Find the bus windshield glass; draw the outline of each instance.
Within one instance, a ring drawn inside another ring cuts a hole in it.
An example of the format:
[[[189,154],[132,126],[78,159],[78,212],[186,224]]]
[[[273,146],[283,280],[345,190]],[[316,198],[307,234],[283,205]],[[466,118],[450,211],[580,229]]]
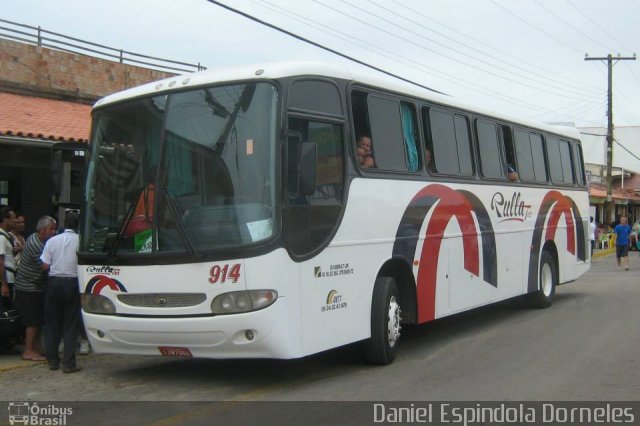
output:
[[[84,204],[85,218],[80,250],[85,253],[102,253],[106,255],[145,255],[168,252],[198,255],[207,251],[255,244],[266,241],[277,232],[275,201],[275,151],[278,93],[268,82],[209,87],[147,97],[111,105],[95,110],[91,144],[92,156],[89,164]]]

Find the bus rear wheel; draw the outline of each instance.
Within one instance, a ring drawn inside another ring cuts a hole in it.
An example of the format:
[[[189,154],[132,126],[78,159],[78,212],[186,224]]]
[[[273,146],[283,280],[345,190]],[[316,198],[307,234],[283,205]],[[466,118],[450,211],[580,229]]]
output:
[[[535,292],[527,295],[527,300],[530,305],[535,308],[547,308],[552,304],[557,284],[557,271],[556,264],[552,255],[547,251],[543,251],[541,257],[539,273],[539,289]]]
[[[399,294],[395,280],[391,277],[377,277],[373,292],[371,312],[371,338],[365,342],[365,356],[367,361],[373,364],[384,365],[390,364],[395,358],[399,343],[401,326],[401,308],[399,304]]]

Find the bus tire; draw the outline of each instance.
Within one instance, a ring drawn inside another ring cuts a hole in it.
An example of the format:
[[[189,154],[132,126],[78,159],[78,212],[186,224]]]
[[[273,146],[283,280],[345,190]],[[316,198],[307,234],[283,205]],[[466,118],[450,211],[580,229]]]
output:
[[[373,292],[371,311],[371,338],[365,342],[365,357],[368,362],[373,364],[384,365],[390,364],[395,358],[400,339],[401,319],[401,309],[399,303],[399,294],[395,280],[391,277],[377,277]]]
[[[557,267],[552,255],[547,251],[543,251],[541,257],[539,273],[539,287],[538,291],[531,293],[527,295],[527,300],[531,307],[538,308],[546,308],[552,305],[558,278]]]

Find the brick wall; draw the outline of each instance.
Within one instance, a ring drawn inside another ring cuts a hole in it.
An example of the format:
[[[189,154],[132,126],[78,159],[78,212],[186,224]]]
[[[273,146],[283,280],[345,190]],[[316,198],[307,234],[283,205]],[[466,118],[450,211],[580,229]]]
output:
[[[36,93],[40,95],[46,94],[52,96],[90,103],[101,97],[127,88],[162,79],[174,74],[120,63],[75,53],[70,53],[5,39],[0,39],[0,89]]]

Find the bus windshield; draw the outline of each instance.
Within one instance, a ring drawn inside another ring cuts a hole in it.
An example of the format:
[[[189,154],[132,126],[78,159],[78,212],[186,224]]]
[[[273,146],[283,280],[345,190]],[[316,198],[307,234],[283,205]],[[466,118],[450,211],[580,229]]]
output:
[[[145,255],[164,252],[180,252],[197,256],[205,251],[254,244],[268,239],[277,232],[275,201],[275,151],[278,94],[274,86],[267,83],[251,83],[200,88],[188,91],[146,97],[108,106],[95,110],[90,159],[84,203],[85,218],[80,252],[110,255]]]

